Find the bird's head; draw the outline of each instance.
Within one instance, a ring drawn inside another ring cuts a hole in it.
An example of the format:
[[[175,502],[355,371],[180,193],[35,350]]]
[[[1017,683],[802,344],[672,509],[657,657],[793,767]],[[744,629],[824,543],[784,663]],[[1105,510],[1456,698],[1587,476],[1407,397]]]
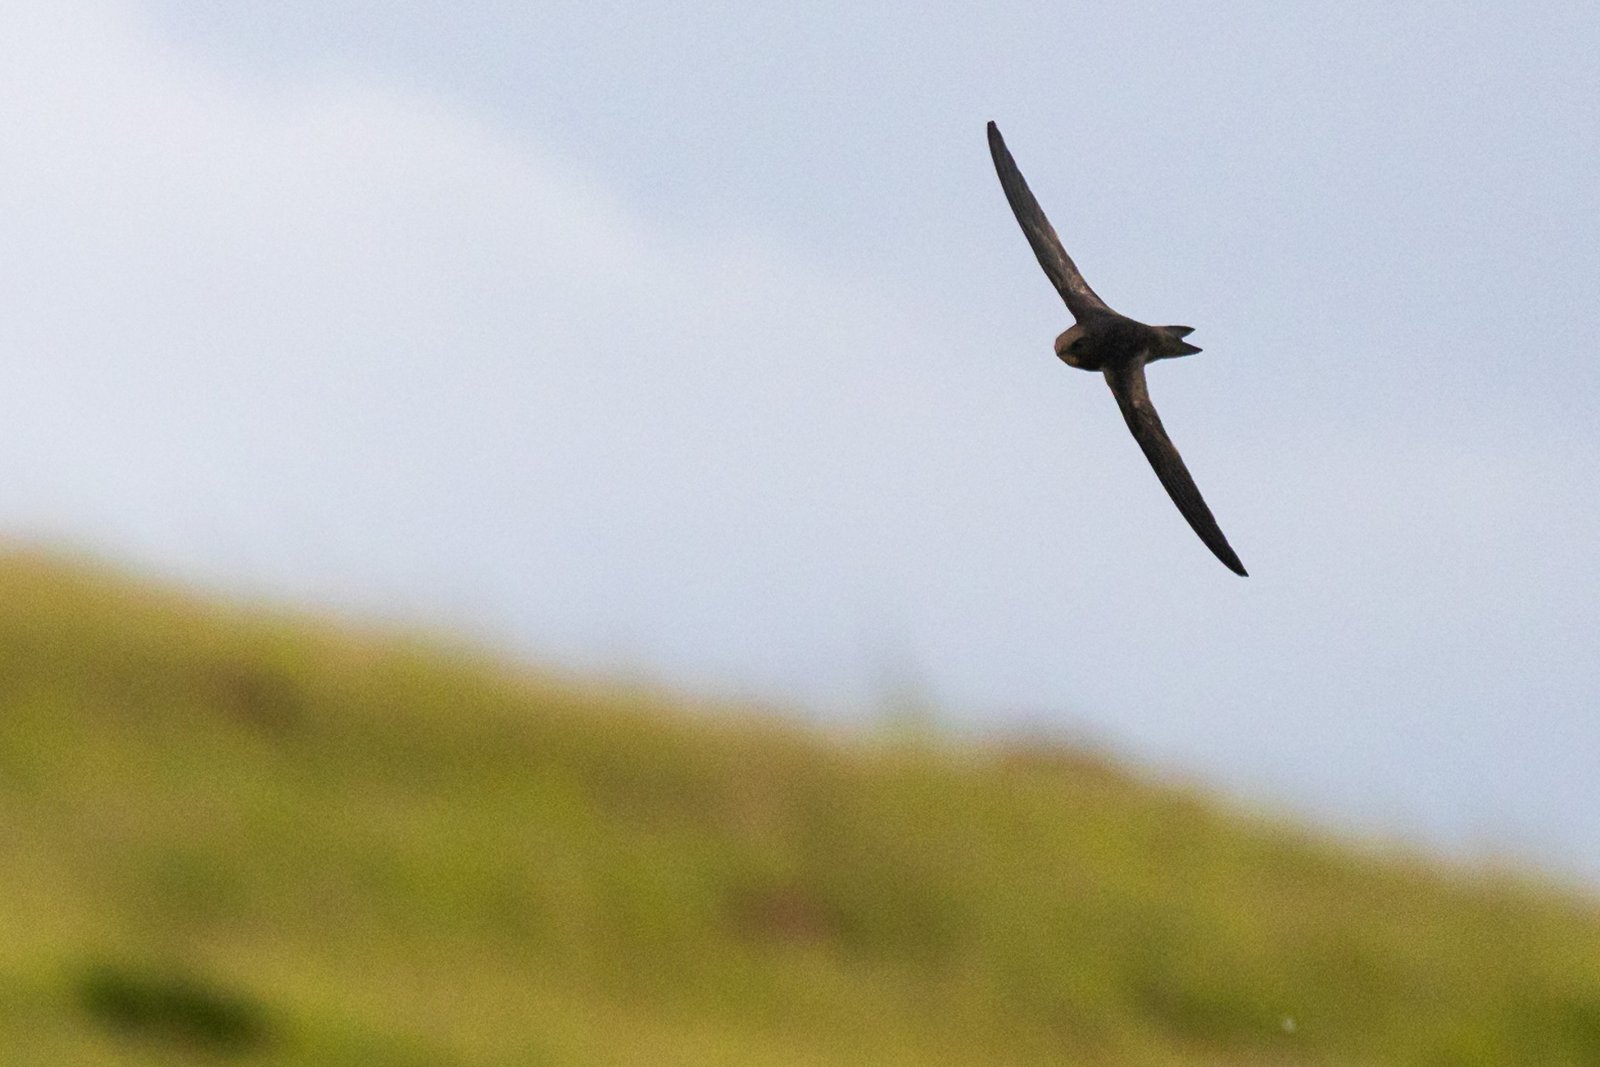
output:
[[[1084,359],[1084,332],[1081,324],[1076,324],[1058,336],[1054,346],[1055,354],[1064,362],[1073,367],[1090,369]]]

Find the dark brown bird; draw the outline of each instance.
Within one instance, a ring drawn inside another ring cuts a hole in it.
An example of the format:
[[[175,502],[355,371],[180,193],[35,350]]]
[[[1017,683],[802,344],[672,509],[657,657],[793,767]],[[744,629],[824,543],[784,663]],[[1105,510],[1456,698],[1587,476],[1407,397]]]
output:
[[[1243,577],[1248,574],[1216,523],[1149,398],[1144,367],[1150,361],[1192,354],[1202,350],[1182,340],[1193,331],[1187,326],[1151,326],[1128,318],[1110,309],[1084,280],[1022,177],[994,121],[987,128],[992,157],[1006,196],[1042,268],[1062,297],[1077,323],[1055,339],[1055,353],[1069,366],[1103,372],[1127,424],[1172,500],[1201,540],[1230,569]]]

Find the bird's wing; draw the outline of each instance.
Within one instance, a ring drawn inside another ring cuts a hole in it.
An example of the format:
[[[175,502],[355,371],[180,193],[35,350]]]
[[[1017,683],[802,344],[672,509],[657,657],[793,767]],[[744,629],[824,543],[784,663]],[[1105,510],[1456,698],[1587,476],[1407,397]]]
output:
[[[991,154],[1006,197],[1040,264],[1076,319],[1081,321],[1087,312],[1109,310],[1106,304],[1089,286],[1069,256],[1017,167],[995,123],[991,121],[987,128]]]
[[[1222,533],[1179,454],[1166,432],[1149,396],[1143,363],[1135,362],[1121,367],[1105,367],[1104,374],[1128,426],[1169,495],[1194,531],[1219,560],[1238,575],[1247,576],[1247,572]]]

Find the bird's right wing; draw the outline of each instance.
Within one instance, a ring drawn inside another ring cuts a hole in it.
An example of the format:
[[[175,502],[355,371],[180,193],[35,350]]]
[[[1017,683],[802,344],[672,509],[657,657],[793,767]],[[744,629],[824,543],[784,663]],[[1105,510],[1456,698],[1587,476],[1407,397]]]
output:
[[[1121,367],[1106,367],[1103,372],[1128,426],[1167,492],[1191,527],[1217,558],[1236,574],[1247,577],[1247,572],[1225,538],[1175,447],[1168,436],[1149,397],[1143,363],[1135,362]]]
[[[987,129],[992,158],[1007,199],[1041,266],[1064,300],[1076,320],[1083,321],[1086,312],[1109,310],[1106,304],[1089,286],[1071,259],[1018,169],[995,123],[990,121]]]

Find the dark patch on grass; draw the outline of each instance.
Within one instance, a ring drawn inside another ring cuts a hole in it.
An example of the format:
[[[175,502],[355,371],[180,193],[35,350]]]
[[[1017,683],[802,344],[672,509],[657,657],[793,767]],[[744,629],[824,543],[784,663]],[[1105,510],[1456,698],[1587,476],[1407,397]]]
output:
[[[1237,975],[1227,973],[1219,966],[1217,971],[1204,977],[1184,975],[1181,968],[1169,968],[1147,975],[1136,985],[1137,1001],[1144,1014],[1156,1021],[1167,1032],[1185,1042],[1195,1042],[1216,1047],[1239,1048],[1277,1037],[1282,1018],[1263,1005],[1260,984],[1246,980],[1241,984]]]
[[[770,887],[761,889],[747,889],[734,895],[731,906],[732,921],[737,932],[746,939],[759,942],[793,944],[824,942],[837,939],[840,931],[840,919],[835,910],[815,895],[795,887]]]
[[[269,666],[244,663],[227,663],[216,668],[209,680],[217,693],[215,703],[231,712],[237,719],[258,730],[273,735],[283,735],[300,726],[305,714],[306,697],[299,682],[285,672]]]
[[[1542,1052],[1551,1060],[1562,1054],[1577,1053],[1576,1063],[1600,1064],[1600,996],[1578,992],[1551,992],[1521,996],[1511,1015],[1509,1030],[1521,1047]]]
[[[98,962],[87,967],[76,983],[79,1002],[85,1013],[109,1030],[131,1037],[169,1042],[217,1053],[240,1054],[255,1051],[268,1045],[273,1035],[265,1008],[242,994],[224,989],[194,973],[146,966]]]
[[[1569,1046],[1581,1050],[1585,1062],[1600,1063],[1600,996],[1569,997],[1560,1006],[1559,1015],[1562,1034]]]

